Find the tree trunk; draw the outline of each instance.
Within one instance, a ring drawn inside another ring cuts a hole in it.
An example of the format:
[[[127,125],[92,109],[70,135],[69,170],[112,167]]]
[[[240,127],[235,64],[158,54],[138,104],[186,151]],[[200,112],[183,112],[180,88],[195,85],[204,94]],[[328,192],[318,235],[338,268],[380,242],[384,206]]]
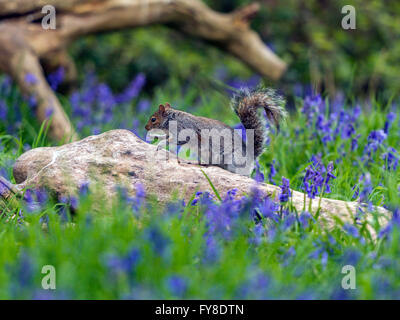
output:
[[[286,64],[269,49],[255,32],[250,29],[248,23],[260,8],[257,4],[252,4],[228,14],[217,13],[198,0],[34,0],[0,0],[0,70],[12,75],[21,89],[22,93],[37,100],[37,117],[42,123],[52,114],[49,135],[58,140],[76,140],[77,136],[59,101],[47,82],[40,61],[44,67],[51,69],[61,66],[67,67],[69,81],[74,81],[74,66],[72,61],[67,55],[65,50],[70,43],[83,36],[100,32],[139,27],[155,24],[166,24],[188,35],[203,39],[227,52],[232,54],[263,76],[278,80],[286,68]],[[42,28],[41,21],[44,16],[41,12],[43,5],[53,5],[57,11],[56,20],[56,30],[46,30]],[[25,83],[27,74],[36,79],[29,84]]]

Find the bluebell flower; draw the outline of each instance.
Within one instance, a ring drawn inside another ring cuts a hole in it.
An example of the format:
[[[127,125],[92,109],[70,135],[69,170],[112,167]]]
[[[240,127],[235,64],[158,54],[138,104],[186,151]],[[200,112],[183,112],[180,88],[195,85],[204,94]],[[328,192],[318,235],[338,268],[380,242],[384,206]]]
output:
[[[169,238],[166,237],[162,231],[158,226],[150,226],[145,232],[145,239],[151,244],[153,251],[157,254],[161,256],[163,256],[170,242]]]
[[[0,100],[0,120],[5,121],[7,120],[8,109],[6,103],[2,100]]]
[[[382,167],[386,170],[391,171],[396,171],[398,167],[399,160],[398,151],[391,147],[389,147],[386,153],[382,154],[382,157],[384,161],[384,166]]]
[[[286,266],[290,263],[291,258],[292,258],[296,255],[296,251],[294,247],[292,245],[285,253],[283,256],[283,265]]]
[[[260,270],[253,271],[251,270],[246,271],[247,277],[246,281],[241,285],[239,286],[235,295],[235,299],[269,299],[272,297],[269,291],[271,288],[272,283],[272,279]]]
[[[371,180],[371,176],[369,172],[367,172],[360,177],[359,181],[362,186],[361,191],[359,194],[360,202],[367,202],[369,197],[373,190],[373,186]]]
[[[360,234],[359,235],[359,230],[353,225],[347,223],[347,224],[344,225],[343,228],[346,233],[355,238],[359,238]]]
[[[136,190],[136,197],[143,198],[147,197],[146,196],[146,192],[143,184],[141,183],[137,183],[135,184]]]
[[[296,221],[296,216],[292,213],[288,213],[285,217],[283,221],[282,228],[283,230],[287,230],[293,226]]]
[[[224,201],[230,201],[234,200],[238,190],[237,188],[233,188],[233,189],[228,190],[226,195],[224,199]]]
[[[261,214],[264,218],[268,218],[271,219],[276,222],[279,222],[280,219],[278,214],[279,210],[279,204],[275,202],[269,197],[265,197],[262,201],[258,202],[257,208],[258,208]]]
[[[282,177],[282,185],[280,186],[281,190],[279,197],[280,202],[283,203],[287,202],[288,201],[290,196],[291,196],[290,185],[289,179]]]
[[[254,236],[250,238],[250,242],[255,244],[258,245],[261,243],[265,235],[265,228],[262,223],[257,223],[253,228],[253,232]]]
[[[358,136],[353,137],[351,141],[351,151],[355,152],[354,151],[358,148],[358,140],[360,137],[360,135],[356,135]]]
[[[186,279],[182,277],[177,275],[172,275],[174,276],[171,276],[166,279],[168,289],[172,294],[172,295],[179,298],[183,298],[186,293],[188,288],[188,284]]]
[[[231,88],[238,89],[245,88],[252,89],[256,87],[260,84],[261,79],[259,75],[254,75],[247,79],[240,78],[236,77],[227,81],[227,85],[233,87]],[[229,89],[227,89],[227,90],[229,94],[234,94],[233,90]]]
[[[89,189],[90,183],[89,181],[84,181],[84,182],[80,184],[79,190],[79,194],[84,197],[85,196],[89,193]]]
[[[133,247],[124,255],[106,254],[103,260],[106,266],[111,272],[116,273],[122,273],[120,272],[127,273],[132,272],[137,265],[141,258],[141,254],[139,249]]]
[[[270,166],[270,171],[268,176],[269,182],[275,185],[274,178],[274,177],[277,173],[275,166],[275,162],[276,162],[274,159]]]
[[[302,110],[301,109],[302,113],[306,115],[309,127],[312,123],[313,118],[314,120],[315,115],[319,115],[324,113],[325,108],[325,104],[321,96],[322,95],[316,95],[312,96],[308,96],[305,98]]]
[[[48,81],[50,85],[53,90],[57,90],[58,86],[61,84],[64,79],[65,75],[65,69],[62,67],[60,67],[55,71],[48,75]]]
[[[116,99],[118,104],[119,103],[125,103],[130,101],[138,96],[144,85],[146,81],[146,77],[143,73],[139,73],[132,81],[122,94],[118,95]]]
[[[300,225],[305,229],[306,229],[312,224],[309,222],[315,222],[315,220],[313,216],[307,211],[305,211],[300,214],[299,219]]]
[[[177,201],[168,203],[165,207],[163,217],[167,217],[166,218],[173,216],[178,215],[180,216],[183,212],[185,207],[184,205],[184,201],[183,200],[179,200]]]
[[[331,179],[336,179],[336,176],[332,174],[333,168],[333,163],[332,161],[328,164],[327,168],[325,181],[324,183],[325,187],[325,191],[326,193],[330,193],[331,191],[330,185],[329,183]]]
[[[256,167],[256,170],[254,178],[258,183],[263,183],[265,178],[264,179],[264,174],[262,173],[260,169],[260,165],[257,159],[255,163]]]
[[[25,251],[22,251],[19,256],[18,263],[18,280],[19,284],[22,288],[30,286],[33,280],[34,270],[32,257]]]
[[[24,198],[26,205],[26,207],[27,211],[31,213],[37,211],[41,209],[41,207],[37,200],[35,198],[35,194],[33,190],[29,189],[27,189],[24,194]]]
[[[384,128],[383,130],[385,134],[388,134],[388,132],[390,128],[390,127],[396,118],[396,114],[393,112],[389,112],[386,119],[384,126]]]
[[[400,210],[399,208],[395,208],[393,211],[393,215],[391,221],[384,227],[380,230],[378,234],[378,238],[382,238],[386,236],[390,237],[392,232],[394,228],[400,228]]]
[[[372,131],[369,135],[367,139],[367,144],[364,149],[364,154],[363,161],[367,164],[371,161],[372,155],[376,152],[378,148],[383,142],[387,137],[386,132],[385,134],[383,130],[375,130],[377,131]]]
[[[246,129],[243,125],[242,123],[239,123],[237,124],[232,128],[235,130],[236,133],[237,131],[240,136],[241,136],[243,141],[246,141],[247,137],[246,133]]]
[[[46,119],[48,119],[53,115],[54,111],[55,110],[51,107],[48,107],[47,109],[46,107],[45,114]]]
[[[208,234],[204,237],[206,238],[205,245],[204,254],[204,258],[203,262],[208,264],[209,263],[213,263],[219,260],[220,257],[222,252],[222,249],[219,243],[215,237],[209,234]]]
[[[354,249],[350,248],[352,249],[346,249],[343,254],[341,258],[342,264],[345,265],[349,265],[356,266],[360,260],[362,256],[361,252],[358,250]]]
[[[37,101],[36,96],[32,95],[31,94],[28,98],[28,101],[27,102],[29,107],[33,109],[35,109],[37,105]]]
[[[38,80],[35,75],[31,73],[27,73],[24,78],[25,83],[29,85],[35,85],[38,81]]]

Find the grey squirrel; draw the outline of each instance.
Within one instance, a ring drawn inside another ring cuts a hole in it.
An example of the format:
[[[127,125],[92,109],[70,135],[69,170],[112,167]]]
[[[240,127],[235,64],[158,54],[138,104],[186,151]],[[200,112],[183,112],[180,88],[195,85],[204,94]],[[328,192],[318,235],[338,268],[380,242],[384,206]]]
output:
[[[147,131],[154,129],[160,129],[167,134],[170,143],[174,138],[176,145],[190,144],[198,156],[199,163],[215,165],[227,170],[245,175],[250,175],[254,167],[254,162],[264,151],[266,146],[267,130],[263,117],[259,114],[258,110],[263,108],[269,121],[273,123],[278,129],[281,122],[286,116],[284,108],[285,100],[271,88],[258,87],[254,89],[241,89],[232,98],[231,105],[246,130],[247,142],[242,139],[238,132],[224,123],[218,120],[193,115],[189,113],[171,108],[170,103],[160,104],[158,109],[149,119],[145,127]],[[243,153],[247,154],[250,150],[250,162],[243,163]],[[174,124],[176,132],[171,136],[171,128]],[[211,152],[203,152],[208,147]],[[241,147],[237,145],[240,137]],[[181,133],[186,139],[181,139]],[[223,139],[224,144],[220,145]]]

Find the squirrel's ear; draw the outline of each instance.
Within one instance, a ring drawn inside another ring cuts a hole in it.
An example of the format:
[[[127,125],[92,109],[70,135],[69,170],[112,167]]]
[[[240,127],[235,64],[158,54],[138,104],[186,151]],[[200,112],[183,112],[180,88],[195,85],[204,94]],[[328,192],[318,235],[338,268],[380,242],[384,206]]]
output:
[[[166,101],[165,106],[166,109],[171,108],[171,105],[167,102]]]
[[[159,112],[164,113],[165,111],[165,106],[161,104],[159,106]]]

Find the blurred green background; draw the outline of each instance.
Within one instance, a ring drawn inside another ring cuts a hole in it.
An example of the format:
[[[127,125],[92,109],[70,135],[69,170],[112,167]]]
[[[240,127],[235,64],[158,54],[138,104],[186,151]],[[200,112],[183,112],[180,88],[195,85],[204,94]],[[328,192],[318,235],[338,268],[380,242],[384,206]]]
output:
[[[288,71],[280,81],[275,84],[289,96],[308,94],[311,89],[331,95],[355,96],[359,98],[375,96],[387,102],[398,96],[400,85],[399,65],[400,57],[400,1],[369,1],[289,0],[260,0],[261,10],[250,26],[261,35],[264,42],[280,57],[288,64]],[[153,26],[125,31],[87,37],[73,44],[71,51],[80,70],[91,70],[95,69],[101,80],[108,84],[115,90],[121,90],[139,72],[143,72],[147,77],[146,90],[152,94],[154,87],[161,85],[172,78],[178,78],[189,85],[197,85],[204,89],[215,88],[213,77],[223,80],[236,78],[249,79],[255,74],[235,59],[213,47],[198,40],[189,38],[176,31],[163,26]],[[252,1],[243,0],[207,0],[206,3],[215,10],[222,12],[229,12]],[[353,5],[356,10],[356,30],[344,30],[341,26],[342,19],[345,15],[340,12],[344,5]]]

